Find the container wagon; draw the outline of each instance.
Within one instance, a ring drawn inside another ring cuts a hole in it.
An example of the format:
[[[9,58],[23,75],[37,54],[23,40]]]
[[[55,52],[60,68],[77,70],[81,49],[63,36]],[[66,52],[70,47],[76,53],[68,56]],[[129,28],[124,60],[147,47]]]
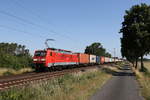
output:
[[[105,57],[105,63],[109,63],[110,62],[110,58],[109,57]]]
[[[100,64],[100,56],[96,56],[96,64]]]
[[[96,62],[96,56],[95,55],[91,55],[89,56],[90,62],[90,64],[95,64]]]
[[[114,62],[113,61],[113,59],[112,58],[108,58],[110,59],[110,63]]]
[[[78,60],[79,64],[84,64],[82,65],[86,64],[85,65],[90,63],[90,61],[89,56],[91,55],[82,53],[77,53],[78,57],[79,62]]]
[[[100,64],[104,64],[105,62],[105,57],[104,56],[100,56]]]

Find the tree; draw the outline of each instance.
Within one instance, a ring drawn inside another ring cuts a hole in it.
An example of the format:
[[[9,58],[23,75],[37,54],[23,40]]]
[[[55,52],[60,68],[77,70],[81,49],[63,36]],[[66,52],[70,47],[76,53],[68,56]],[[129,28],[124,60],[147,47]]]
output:
[[[86,47],[85,52],[85,53],[89,54],[93,54],[99,56],[103,56],[112,57],[110,56],[112,55],[107,52],[106,51],[105,47],[104,49],[101,43],[96,42],[94,43],[93,43],[89,46]]]
[[[144,71],[143,58],[144,55],[149,53],[150,51],[150,19],[150,6],[149,6],[145,4],[140,4],[142,5],[136,5],[131,7],[131,9],[127,10],[126,9],[126,13],[124,17],[124,21],[122,23],[122,27],[120,31],[120,33],[122,33],[123,34],[121,40],[121,49],[122,55],[126,57],[128,59],[132,60],[133,62],[136,61],[137,63],[139,56],[141,59],[141,71]]]
[[[29,50],[24,47],[26,46],[22,45],[18,45],[17,43],[0,43],[0,67],[6,67],[15,69],[19,69],[25,67],[30,67],[32,64],[32,58],[30,54],[29,55]]]
[[[137,68],[137,64],[139,56],[140,56],[139,53],[140,51],[138,49],[136,44],[138,43],[135,41],[134,40],[135,36],[134,35],[132,36],[131,34],[127,36],[125,35],[124,34],[123,38],[121,38],[121,49],[122,57],[126,57],[128,61],[130,61],[133,65],[134,67],[134,63],[135,64],[135,68]],[[136,65],[135,63],[136,62]]]

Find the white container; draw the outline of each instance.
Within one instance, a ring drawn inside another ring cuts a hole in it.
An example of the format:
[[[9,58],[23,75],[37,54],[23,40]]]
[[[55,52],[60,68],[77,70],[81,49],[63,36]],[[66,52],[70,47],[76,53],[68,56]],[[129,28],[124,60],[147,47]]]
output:
[[[96,55],[90,55],[90,63],[96,63]]]
[[[110,58],[109,57],[105,57],[105,63],[106,63],[110,62]]]
[[[111,61],[109,62],[112,62],[112,58],[108,59]]]
[[[115,60],[116,59],[112,58],[112,62],[115,62]]]

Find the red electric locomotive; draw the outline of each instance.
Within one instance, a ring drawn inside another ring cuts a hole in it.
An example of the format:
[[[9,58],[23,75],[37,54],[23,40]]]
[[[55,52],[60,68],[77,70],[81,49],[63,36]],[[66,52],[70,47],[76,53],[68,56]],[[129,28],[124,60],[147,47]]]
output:
[[[35,51],[34,58],[33,56],[33,61],[36,67],[36,70],[40,70],[46,68],[52,68],[56,67],[56,66],[60,68],[65,65],[77,65],[79,62],[78,55],[73,53],[70,51],[59,49],[51,48],[46,49],[48,50],[39,50]]]

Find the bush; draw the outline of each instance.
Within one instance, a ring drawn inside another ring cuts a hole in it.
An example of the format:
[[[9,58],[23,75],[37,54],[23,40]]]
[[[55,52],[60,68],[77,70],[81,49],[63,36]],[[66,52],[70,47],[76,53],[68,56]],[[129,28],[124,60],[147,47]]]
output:
[[[17,69],[17,70],[22,68],[29,67],[31,66],[32,68],[32,58],[29,53],[29,50],[24,48],[26,47],[25,46],[19,45],[15,43],[9,43],[11,44],[7,43],[0,43],[0,67],[7,68]]]

